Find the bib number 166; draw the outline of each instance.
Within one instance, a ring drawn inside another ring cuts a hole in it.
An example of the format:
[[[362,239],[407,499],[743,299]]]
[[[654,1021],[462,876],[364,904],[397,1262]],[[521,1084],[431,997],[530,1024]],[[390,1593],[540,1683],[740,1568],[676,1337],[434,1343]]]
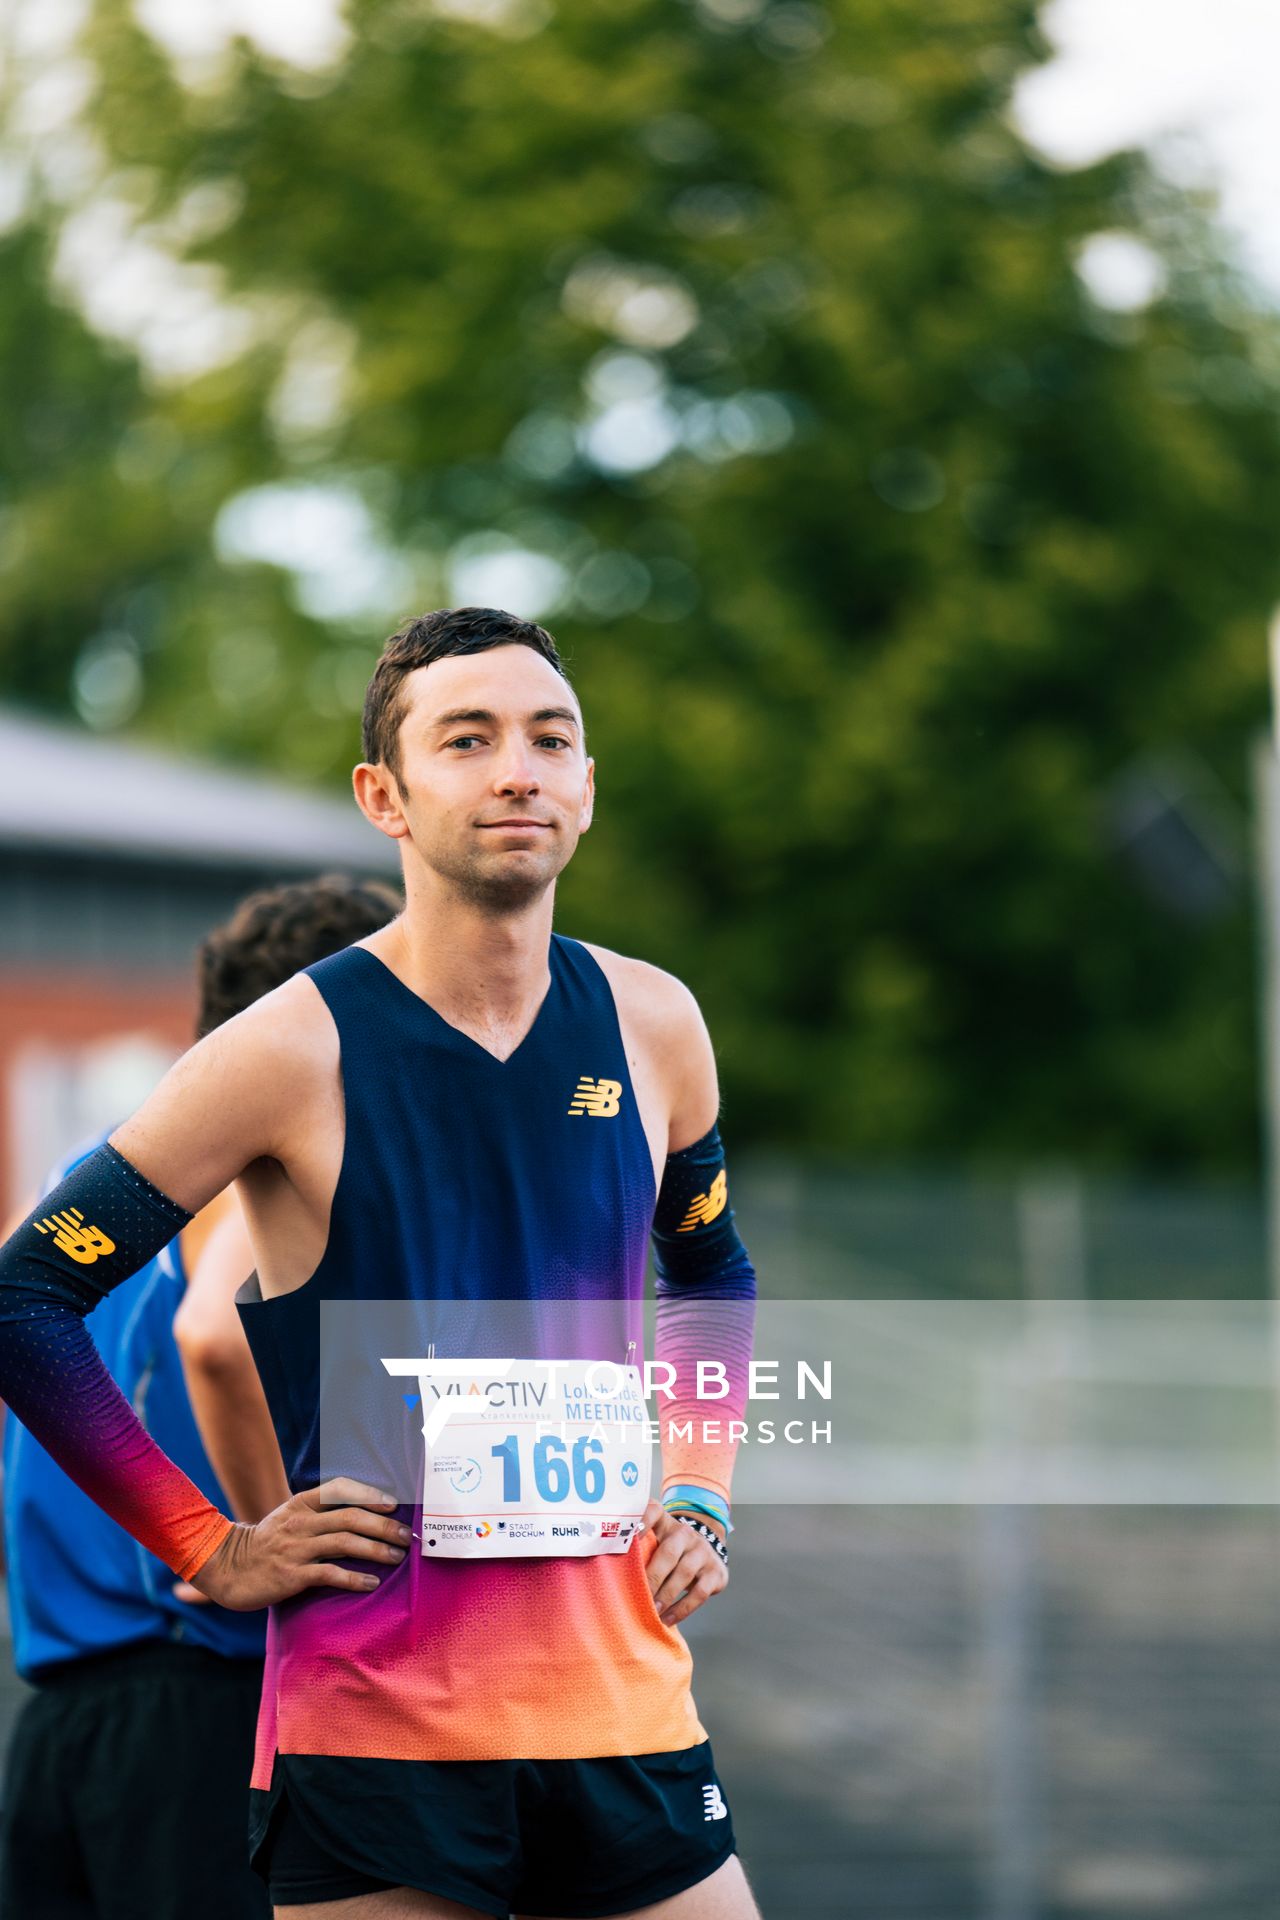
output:
[[[599,1504],[607,1490],[602,1441],[593,1435],[581,1435],[573,1441],[571,1453],[564,1440],[554,1435],[545,1435],[535,1441],[532,1448],[533,1477],[539,1500],[553,1504],[564,1502],[572,1492],[583,1505]],[[522,1496],[522,1465],[518,1434],[513,1433],[490,1448],[491,1453],[502,1465],[504,1503],[519,1503]]]

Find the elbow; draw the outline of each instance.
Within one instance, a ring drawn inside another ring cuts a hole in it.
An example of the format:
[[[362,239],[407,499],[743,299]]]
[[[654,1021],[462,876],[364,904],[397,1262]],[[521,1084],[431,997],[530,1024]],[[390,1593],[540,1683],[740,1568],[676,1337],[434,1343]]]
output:
[[[184,1368],[190,1374],[221,1383],[243,1370],[247,1351],[242,1336],[231,1337],[208,1329],[181,1325],[175,1318],[174,1334]]]

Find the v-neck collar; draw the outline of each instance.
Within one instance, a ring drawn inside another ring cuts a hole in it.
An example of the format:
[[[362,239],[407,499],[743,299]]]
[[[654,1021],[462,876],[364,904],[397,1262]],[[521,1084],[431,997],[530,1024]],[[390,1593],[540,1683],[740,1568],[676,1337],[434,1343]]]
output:
[[[397,990],[448,1034],[499,1069],[509,1067],[531,1042],[556,991],[559,977],[555,963],[553,936],[548,952],[549,984],[528,1029],[511,1053],[501,1059],[463,1030],[448,1020],[429,1002],[408,985],[382,958],[367,947],[355,946],[352,951],[364,954],[386,974]]]

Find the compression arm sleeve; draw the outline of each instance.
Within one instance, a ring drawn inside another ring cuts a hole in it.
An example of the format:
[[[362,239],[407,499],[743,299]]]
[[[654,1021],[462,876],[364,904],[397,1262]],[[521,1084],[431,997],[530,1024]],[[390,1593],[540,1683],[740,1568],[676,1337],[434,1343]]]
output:
[[[664,1505],[705,1511],[727,1523],[735,1443],[729,1436],[729,1422],[743,1420],[747,1404],[756,1296],[755,1271],[736,1230],[728,1202],[724,1150],[715,1125],[699,1142],[668,1156],[653,1222],[656,1293],[655,1361],[674,1370],[673,1393],[669,1398],[662,1393],[663,1372],[657,1374],[657,1404],[662,1446]]]
[[[193,1217],[152,1184],[117,1150],[105,1143],[66,1175],[0,1249],[0,1397],[65,1472],[108,1514],[182,1578],[190,1578],[216,1550],[232,1525],[151,1439],[112,1378],[84,1322],[101,1299],[150,1260]]]

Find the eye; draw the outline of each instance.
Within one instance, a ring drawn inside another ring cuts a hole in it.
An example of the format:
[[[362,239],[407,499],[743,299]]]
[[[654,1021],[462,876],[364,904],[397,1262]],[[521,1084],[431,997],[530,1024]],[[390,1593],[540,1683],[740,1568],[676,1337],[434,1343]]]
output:
[[[457,737],[447,742],[446,746],[451,749],[456,748],[465,749],[480,743],[480,735],[466,735]]]
[[[547,746],[557,748],[569,749],[573,743],[567,738],[562,736],[544,735],[535,743],[541,746]]]

